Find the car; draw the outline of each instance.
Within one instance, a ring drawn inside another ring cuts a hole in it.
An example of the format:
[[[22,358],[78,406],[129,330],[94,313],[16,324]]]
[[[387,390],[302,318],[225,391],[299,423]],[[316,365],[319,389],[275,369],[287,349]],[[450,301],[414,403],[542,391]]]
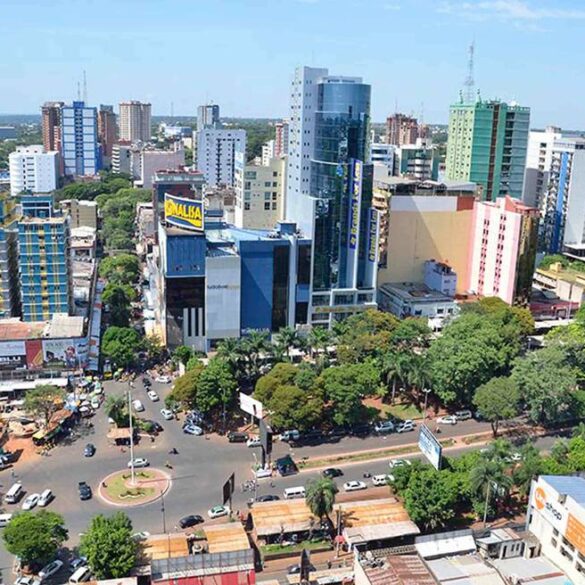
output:
[[[82,481],[78,483],[78,488],[80,500],[85,501],[83,500],[88,500],[92,498],[92,492],[91,487],[84,481]]]
[[[275,462],[275,466],[278,472],[282,476],[286,476],[298,473],[298,468],[291,456],[288,454],[284,456],[279,458]]]
[[[145,377],[143,377],[142,380],[143,385],[146,387],[151,387],[152,385],[152,383],[150,379]]]
[[[247,442],[249,436],[247,433],[239,432],[234,432],[232,431],[227,434],[228,441],[231,443],[241,442],[242,443]]]
[[[40,585],[40,580],[31,575],[26,575],[28,576],[21,576],[16,579],[14,583],[14,585]]]
[[[230,511],[229,507],[222,505],[218,505],[208,510],[208,516],[212,519],[218,518],[221,517],[228,515]]]
[[[258,479],[267,478],[272,477],[272,468],[271,466],[267,466],[263,468],[262,467],[258,468],[255,472],[255,477]]]
[[[375,424],[374,428],[375,432],[379,434],[390,433],[394,431],[395,430],[395,426],[393,422],[391,421],[382,421]]]
[[[408,465],[410,466],[411,464],[410,460],[406,459],[394,459],[389,462],[389,466],[391,469]]]
[[[464,421],[473,418],[473,414],[471,410],[463,410],[457,411],[456,410],[455,415],[458,421]]]
[[[191,527],[204,522],[203,516],[198,515],[187,515],[179,520],[179,525],[181,529],[183,529]]]
[[[89,443],[85,446],[84,451],[84,457],[93,457],[96,451],[96,448],[94,444],[90,443]]]
[[[259,437],[255,436],[250,438],[246,441],[246,443],[247,447],[251,448],[260,447],[261,445],[261,441]]]
[[[136,468],[140,468],[147,467],[150,465],[148,460],[146,458],[138,457],[128,462],[127,467],[131,469],[132,465]]]
[[[397,425],[396,430],[397,433],[409,432],[415,430],[416,424],[411,420],[407,420]]]
[[[174,419],[174,415],[172,411],[168,409],[161,409],[161,414],[165,420],[170,420]]]
[[[63,561],[56,559],[42,568],[38,575],[41,580],[42,581],[50,577],[59,571],[64,565]]]
[[[343,472],[341,469],[335,468],[327,468],[322,471],[322,475],[323,477],[332,479],[338,477],[343,476]]]
[[[154,420],[146,420],[145,422],[149,424],[150,426],[150,433],[154,433],[157,434],[163,431],[164,430],[161,424]]]
[[[158,383],[166,384],[171,383],[172,379],[169,375],[162,375],[155,378],[155,381]]]
[[[133,401],[132,404],[133,407],[136,412],[141,412],[145,410],[144,406],[140,400],[137,399]]]
[[[267,495],[259,496],[256,501],[259,502],[264,502],[277,501],[281,499],[278,495],[268,494]]]
[[[282,433],[281,434],[281,441],[288,442],[294,441],[298,441],[300,438],[300,433],[299,431],[295,429],[290,429],[292,430],[286,430]]]
[[[448,415],[446,416],[440,417],[436,419],[436,423],[439,424],[452,425],[456,425],[458,421],[456,415]]]
[[[160,400],[159,395],[153,390],[149,390],[147,393],[148,398],[152,401],[155,402]]]
[[[203,434],[203,430],[198,426],[190,424],[188,424],[183,427],[183,431],[185,434],[196,435],[194,436],[199,436]]]
[[[38,506],[42,507],[46,507],[54,498],[54,495],[51,489],[45,489],[40,495],[40,497],[38,501]]]
[[[83,556],[79,556],[81,557],[74,557],[69,563],[70,568],[74,571],[83,566],[87,566],[87,557]]]
[[[298,564],[294,564],[296,565],[291,565],[287,567],[287,574],[290,575],[294,575],[299,574],[301,570],[301,566]],[[311,564],[309,564],[308,568],[309,572],[313,572],[315,571],[315,567]]]
[[[371,477],[373,485],[378,487],[381,486],[386,486],[388,483],[388,481],[393,481],[394,477],[390,474],[382,474],[378,475],[375,475]]]
[[[35,493],[28,495],[25,499],[22,505],[22,509],[26,511],[26,510],[30,510],[36,506],[37,505],[40,498],[40,494],[36,493]]]
[[[356,491],[366,489],[367,489],[367,484],[366,486],[365,482],[359,481],[348,481],[343,484],[343,488],[345,492]]]
[[[133,534],[131,537],[135,542],[141,542],[146,540],[150,537],[150,533],[147,531],[141,531]]]

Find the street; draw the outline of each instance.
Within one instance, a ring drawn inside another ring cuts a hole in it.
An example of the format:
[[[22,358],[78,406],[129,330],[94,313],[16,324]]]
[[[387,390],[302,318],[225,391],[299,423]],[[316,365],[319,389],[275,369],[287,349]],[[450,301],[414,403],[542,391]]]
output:
[[[153,382],[153,389],[160,395],[161,401],[152,402],[147,396],[141,381],[137,379],[132,399],[140,399],[146,409],[139,417],[158,421],[164,429],[152,443],[149,437],[142,437],[134,452],[135,457],[146,457],[152,466],[164,469],[165,462],[171,462],[172,485],[164,498],[167,531],[174,531],[179,519],[188,514],[201,514],[206,517],[208,508],[221,503],[222,484],[235,471],[236,483],[233,505],[234,511],[246,509],[246,502],[255,494],[242,491],[241,484],[251,478],[255,455],[260,458],[260,449],[249,448],[243,443],[228,443],[227,438],[213,435],[199,437],[183,434],[180,421],[166,421],[159,411],[164,405],[164,397],[170,390],[170,385]],[[129,449],[111,446],[107,441],[108,421],[102,405],[93,418],[93,429],[80,423],[79,428],[81,436],[70,443],[61,443],[46,456],[16,465],[15,471],[27,494],[51,488],[56,496],[48,508],[63,515],[70,534],[69,546],[75,546],[94,514],[114,512],[117,508],[103,502],[97,494],[101,480],[110,473],[125,468],[130,457]],[[417,442],[416,432],[363,438],[350,437],[331,443],[294,448],[285,443],[274,443],[273,459],[290,452],[298,462],[302,457],[315,457]],[[122,508],[131,518],[135,531],[164,532],[161,500],[141,506]],[[319,471],[306,471],[293,476],[259,480],[257,495],[276,494],[282,497],[283,488],[301,485],[320,475]],[[343,464],[344,476],[337,479],[339,487],[345,481],[362,479],[364,473],[379,474],[390,472],[387,461]],[[440,439],[489,430],[489,424],[470,420],[452,426],[442,426]],[[79,501],[77,483],[84,480],[91,485],[94,495],[90,501]],[[104,383],[106,395],[125,393],[128,387],[125,383],[109,381]],[[5,492],[14,481],[8,469],[0,477],[1,487]],[[87,442],[93,442],[98,450],[92,458],[83,457],[83,449]],[[11,567],[10,557],[3,548],[0,552],[0,567]],[[554,439],[548,438],[538,441],[538,446],[548,448]],[[6,506],[7,513],[20,510],[22,499],[19,504]],[[168,454],[173,447],[179,451],[177,455]],[[454,455],[469,448],[448,452]]]

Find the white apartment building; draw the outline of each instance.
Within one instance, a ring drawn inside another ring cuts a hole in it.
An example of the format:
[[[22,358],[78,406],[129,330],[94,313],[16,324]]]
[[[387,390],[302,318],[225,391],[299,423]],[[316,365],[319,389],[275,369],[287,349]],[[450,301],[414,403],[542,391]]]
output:
[[[262,145],[261,158],[261,163],[263,167],[269,165],[271,159],[275,158],[275,140],[271,140]]]
[[[371,153],[371,159],[373,164],[382,164],[389,168],[390,175],[394,175],[394,168],[397,148],[395,145],[383,143],[371,143],[370,151]]]
[[[243,152],[237,152],[236,157],[235,186],[236,193],[234,222],[237,228],[245,228],[271,230],[275,228],[276,224],[284,219],[284,202],[286,183],[286,157],[270,159],[267,165],[245,165],[245,158]]]
[[[32,145],[30,146],[20,146],[13,152],[9,156],[10,187],[11,195],[15,196],[25,191],[35,193],[49,193],[57,188],[59,166],[58,161],[59,153],[55,151],[45,153],[42,145]]]
[[[135,141],[139,140],[147,143],[151,137],[151,104],[138,101],[121,102],[119,105],[120,112],[119,117],[120,140]]]
[[[205,128],[197,132],[197,170],[203,172],[209,186],[225,185],[234,186],[235,160],[236,152],[246,153],[246,132],[243,130],[223,128]]]
[[[142,149],[139,156],[132,158],[132,175],[139,178],[135,182],[135,186],[147,189],[152,188],[154,176],[157,171],[166,171],[177,170],[185,165],[185,153],[180,142],[175,142],[171,150],[166,150],[146,148]]]
[[[576,584],[585,582],[585,478],[574,476],[541,476],[537,480],[532,482],[526,523],[527,528],[540,542],[542,553],[563,571]]]

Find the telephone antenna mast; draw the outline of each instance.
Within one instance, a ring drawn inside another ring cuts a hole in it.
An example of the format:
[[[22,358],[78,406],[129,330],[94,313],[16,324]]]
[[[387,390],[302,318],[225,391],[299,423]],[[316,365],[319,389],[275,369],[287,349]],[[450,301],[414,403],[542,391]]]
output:
[[[88,97],[87,92],[87,83],[86,72],[87,71],[83,70],[83,100],[87,106],[87,101]]]
[[[77,101],[81,101],[81,86],[79,81],[77,81]]]
[[[466,78],[464,82],[464,99],[465,103],[470,104],[474,103],[475,97],[474,65],[475,42],[473,41],[470,45],[468,51],[468,69]]]

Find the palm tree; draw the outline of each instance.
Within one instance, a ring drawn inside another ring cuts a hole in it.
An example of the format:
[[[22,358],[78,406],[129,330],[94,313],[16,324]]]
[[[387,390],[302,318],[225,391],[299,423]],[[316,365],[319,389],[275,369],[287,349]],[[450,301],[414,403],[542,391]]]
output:
[[[382,366],[383,374],[385,378],[387,386],[392,385],[391,404],[394,404],[395,400],[397,384],[405,380],[407,373],[405,366],[405,362],[404,355],[400,352],[388,352],[383,357]]]
[[[404,367],[406,371],[406,378],[408,383],[412,389],[422,392],[423,389],[431,385],[431,381],[430,366],[428,358],[426,354],[419,354],[412,352],[404,355],[406,356]]]
[[[243,368],[242,341],[235,338],[227,338],[218,343],[217,349],[217,355],[222,358],[225,362],[229,364],[232,373],[237,380],[243,375]]]
[[[308,337],[308,344],[310,349],[311,357],[312,357],[314,352],[322,349],[322,350],[326,351],[326,349],[332,341],[333,335],[331,331],[321,326],[315,326],[310,330]]]
[[[268,338],[268,333],[263,331],[252,331],[243,341],[241,347],[248,360],[248,376],[253,380],[257,379],[260,374],[260,360],[261,354],[270,352],[272,346]]]
[[[321,520],[325,517],[331,527],[331,522],[330,515],[333,509],[338,488],[334,481],[328,478],[317,478],[309,481],[306,487],[306,502],[311,512]]]
[[[483,454],[483,457],[490,461],[494,461],[500,463],[505,464],[512,460],[510,459],[511,453],[511,443],[505,439],[501,438],[490,443],[487,449]]]
[[[104,409],[108,417],[114,420],[114,421],[118,427],[127,426],[128,415],[127,408],[127,399],[122,395],[108,395],[104,404]]]
[[[489,460],[485,458],[481,458],[475,466],[471,469],[469,478],[471,490],[477,495],[485,498],[485,503],[483,521],[485,527],[490,500],[497,500],[507,494],[512,484],[512,478],[504,472],[503,462],[494,460]]]
[[[290,361],[290,349],[296,347],[300,346],[300,337],[297,331],[293,328],[288,326],[280,329],[276,336],[277,342],[283,349],[287,359]]]

